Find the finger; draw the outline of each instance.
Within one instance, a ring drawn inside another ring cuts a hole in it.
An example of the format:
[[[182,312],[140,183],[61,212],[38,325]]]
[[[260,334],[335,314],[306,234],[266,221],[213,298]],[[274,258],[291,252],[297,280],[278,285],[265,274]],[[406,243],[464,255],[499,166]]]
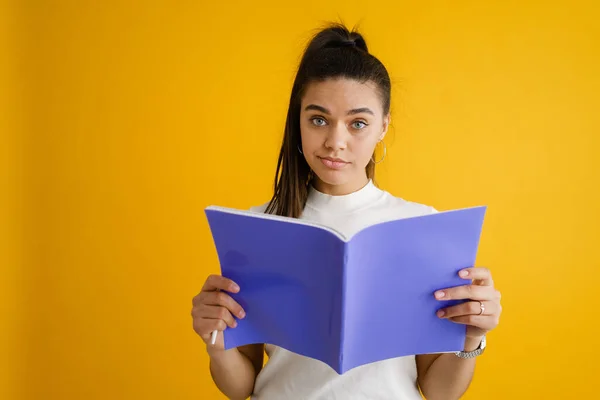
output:
[[[201,291],[211,291],[222,290],[234,293],[237,293],[240,289],[238,285],[232,280],[224,277],[220,275],[210,275],[207,279]]]
[[[476,284],[480,285],[489,286],[493,286],[493,281],[491,273],[489,269],[482,267],[476,267],[474,268],[466,268],[459,271],[459,276],[464,279],[469,279],[473,280]]]
[[[195,319],[193,325],[195,332],[199,335],[205,340],[210,340],[211,335],[214,330],[223,331],[228,327],[225,321],[221,319]]]
[[[499,311],[498,308],[499,307],[496,303],[488,301],[482,301],[481,303],[478,301],[469,301],[461,304],[441,309],[437,313],[438,317],[443,318],[451,318],[459,316],[472,315],[492,315]]]
[[[216,306],[223,306],[228,310],[234,315],[240,318],[245,318],[245,312],[239,303],[238,303],[230,296],[227,293],[218,291],[220,292],[213,292],[207,293],[205,299],[204,304]]]
[[[493,329],[498,325],[497,318],[491,316],[468,315],[464,316],[460,316],[449,318],[449,320],[459,324],[468,325],[482,329],[488,331]]]
[[[208,319],[222,319],[229,327],[234,328],[237,326],[237,322],[229,310],[221,306],[216,306],[203,304],[194,308],[193,314],[195,318]]]
[[[483,286],[472,284],[470,285],[466,285],[440,290],[435,292],[435,298],[439,300],[452,300],[467,299],[483,301],[486,300],[491,300],[495,299],[497,291],[492,286]]]

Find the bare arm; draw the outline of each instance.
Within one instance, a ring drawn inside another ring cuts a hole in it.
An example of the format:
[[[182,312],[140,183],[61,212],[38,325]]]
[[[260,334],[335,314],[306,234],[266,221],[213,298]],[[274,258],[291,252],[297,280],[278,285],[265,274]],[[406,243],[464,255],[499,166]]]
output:
[[[502,308],[500,304],[500,292],[495,289],[490,271],[485,268],[467,268],[459,272],[459,276],[466,280],[471,280],[470,284],[437,291],[434,297],[442,302],[455,299],[466,299],[463,303],[438,310],[438,317],[446,319],[456,323],[467,325],[464,351],[473,351],[480,346],[483,336],[498,325]],[[459,399],[467,390],[473,378],[476,363],[475,359],[463,359],[452,353],[421,355],[416,356],[418,379],[419,385],[424,396],[429,400],[444,399]]]
[[[210,370],[212,378],[219,390],[230,399],[235,400],[237,399],[244,400],[252,395],[256,378],[262,367],[264,355],[264,346],[261,344],[257,344],[245,346],[228,350],[222,350],[210,351],[211,344],[207,345],[210,358]]]
[[[432,400],[441,399],[446,400],[459,399],[467,390],[472,380],[476,363],[476,359],[463,359],[451,353],[443,354],[419,355],[416,358],[418,377],[418,383],[423,394],[427,400]],[[464,351],[470,351],[475,350],[479,346],[481,339],[476,339],[468,338]]]
[[[200,293],[194,297],[192,310],[193,326],[195,331],[205,343],[210,359],[209,369],[213,380],[221,392],[231,399],[246,399],[253,393],[256,377],[262,368],[264,356],[264,344],[253,344],[225,350],[224,346],[223,331],[227,329],[235,329],[237,323],[236,318],[245,318],[245,310],[226,292],[237,293],[240,289],[236,283],[229,279],[216,275],[210,275],[206,281]],[[211,334],[214,330],[218,331],[216,343],[211,343]]]

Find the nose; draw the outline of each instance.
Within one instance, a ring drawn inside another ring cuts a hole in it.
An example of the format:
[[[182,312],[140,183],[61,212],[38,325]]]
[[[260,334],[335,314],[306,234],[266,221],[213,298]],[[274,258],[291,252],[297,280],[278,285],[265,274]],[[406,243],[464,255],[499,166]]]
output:
[[[344,123],[340,121],[340,123],[330,125],[330,129],[328,131],[325,142],[325,147],[334,151],[344,150],[347,146],[347,142],[349,133]]]

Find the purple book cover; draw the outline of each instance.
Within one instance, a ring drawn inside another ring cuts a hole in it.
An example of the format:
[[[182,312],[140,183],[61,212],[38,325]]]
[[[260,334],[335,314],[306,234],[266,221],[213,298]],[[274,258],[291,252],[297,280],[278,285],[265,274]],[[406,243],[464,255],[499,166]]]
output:
[[[210,206],[205,210],[220,263],[222,275],[235,281],[241,288],[239,293],[230,295],[246,310],[246,317],[238,321],[238,327],[224,330],[225,349],[256,343],[269,343],[299,354],[322,361],[341,374],[358,366],[386,359],[410,355],[459,351],[464,347],[466,326],[438,318],[435,313],[439,309],[460,301],[437,301],[432,294],[437,290],[469,283],[456,275],[460,269],[474,266],[486,208],[481,206],[389,221],[369,226],[348,238],[333,229],[308,221],[222,207]]]

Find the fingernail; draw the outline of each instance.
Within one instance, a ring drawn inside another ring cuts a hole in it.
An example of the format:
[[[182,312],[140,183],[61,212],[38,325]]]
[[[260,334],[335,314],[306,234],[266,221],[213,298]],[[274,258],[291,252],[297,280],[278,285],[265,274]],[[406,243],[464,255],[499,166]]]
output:
[[[437,313],[437,316],[441,318],[442,317],[446,314],[445,313],[443,310],[439,310]]]
[[[238,315],[240,318],[244,318],[245,317],[245,313],[243,310],[239,312]]]
[[[236,284],[232,284],[231,289],[232,287],[232,291],[236,291],[236,292],[240,290],[240,287]]]
[[[443,298],[445,295],[446,294],[442,291],[439,291],[435,293],[435,297],[439,299],[439,298]]]
[[[237,325],[237,321],[234,320],[233,323],[233,328],[237,327],[238,323]]]
[[[461,270],[463,271],[460,271],[459,275],[462,277],[464,277],[468,276],[469,272],[465,270]]]

